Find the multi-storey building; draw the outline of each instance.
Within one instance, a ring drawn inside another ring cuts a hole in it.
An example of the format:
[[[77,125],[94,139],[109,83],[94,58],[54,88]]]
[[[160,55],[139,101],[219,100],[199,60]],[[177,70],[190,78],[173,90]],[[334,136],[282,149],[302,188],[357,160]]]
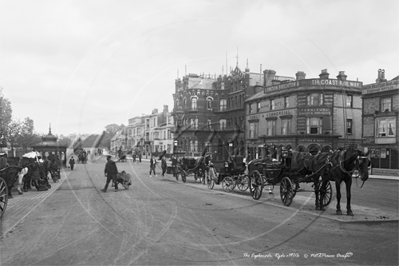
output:
[[[245,107],[244,102],[247,97],[253,94],[262,88],[260,84],[263,78],[261,73],[250,73],[248,66],[243,73],[237,65],[235,69],[231,71],[230,75],[218,76],[200,76],[193,74],[186,75],[181,79],[177,79],[175,84],[174,105],[174,109],[175,123],[183,128],[178,130],[177,139],[178,145],[177,150],[181,153],[192,156],[199,156],[206,146],[213,155],[215,160],[225,160],[230,155],[245,155]]]
[[[129,119],[128,134],[130,138],[131,144],[134,150],[138,152],[142,152],[143,155],[147,157],[153,154],[157,155],[165,150],[167,151],[167,154],[171,154],[173,145],[173,136],[172,132],[173,128],[173,118],[171,114],[168,110],[168,106],[164,104],[164,108],[162,112],[158,112],[158,109],[154,109],[151,114],[139,116]]]
[[[378,72],[378,77],[375,84],[364,85],[362,93],[363,97],[363,146],[372,151],[371,159],[372,165],[372,174],[394,175],[399,176],[399,165],[398,146],[399,140],[398,136],[399,132],[398,128],[399,114],[399,76],[389,81],[385,80],[385,71],[380,69]]]
[[[327,70],[323,70],[318,79],[306,79],[305,72],[297,72],[295,80],[282,78],[278,79],[274,78],[276,71],[264,70],[264,90],[246,100],[247,109],[246,118],[246,139],[247,151],[250,159],[268,156],[279,157],[282,147],[300,151],[307,151],[314,154],[320,151],[335,149],[344,146],[361,144],[361,116],[362,112],[361,97],[361,82],[353,81],[347,81],[345,73],[341,71],[336,79],[330,79]]]
[[[118,130],[115,134],[111,139],[110,144],[110,149],[112,152],[116,152],[119,150],[126,151],[127,149],[126,142],[127,144],[127,136],[125,128],[121,128],[123,129]]]
[[[143,117],[139,116],[137,116],[128,120],[127,133],[128,131],[128,146],[130,146],[133,151],[142,153],[145,139],[144,130],[144,122]]]

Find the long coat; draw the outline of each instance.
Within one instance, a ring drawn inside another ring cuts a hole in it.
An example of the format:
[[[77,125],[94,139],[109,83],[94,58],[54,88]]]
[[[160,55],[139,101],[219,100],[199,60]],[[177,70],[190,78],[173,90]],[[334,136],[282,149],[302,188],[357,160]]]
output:
[[[118,172],[116,165],[116,163],[114,161],[110,160],[106,163],[104,171],[105,175],[109,176],[113,176],[117,174]]]

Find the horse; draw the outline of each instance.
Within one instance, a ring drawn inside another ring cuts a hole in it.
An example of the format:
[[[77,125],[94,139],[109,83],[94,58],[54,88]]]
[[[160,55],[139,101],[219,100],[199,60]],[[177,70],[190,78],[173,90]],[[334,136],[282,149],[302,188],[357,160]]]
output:
[[[35,186],[38,191],[45,191],[52,187],[51,186],[48,181],[44,164],[39,162],[38,158],[21,157],[20,166],[23,168],[27,168],[28,170],[26,175],[25,175],[23,188],[24,192],[27,192],[31,187],[31,182]]]
[[[9,166],[7,162],[7,159],[1,156],[0,161],[0,177],[2,177],[5,181],[7,185],[8,191],[8,196],[9,198],[13,198],[11,191],[12,188],[18,180],[18,184],[17,188],[19,195],[23,194],[21,190],[22,182],[24,175],[29,171],[25,168],[20,167],[16,165]]]
[[[336,215],[342,215],[340,204],[341,194],[341,183],[344,182],[346,186],[347,206],[347,215],[352,216],[354,215],[351,207],[351,193],[352,177],[356,172],[355,178],[359,177],[364,183],[368,178],[368,169],[370,165],[369,152],[365,154],[362,151],[351,148],[347,150],[340,150],[330,153],[321,153],[315,156],[311,163],[310,168],[315,175],[313,180],[316,198],[316,210],[324,210],[323,201],[327,181],[335,181],[337,205],[336,206]],[[319,182],[322,182],[320,186]]]

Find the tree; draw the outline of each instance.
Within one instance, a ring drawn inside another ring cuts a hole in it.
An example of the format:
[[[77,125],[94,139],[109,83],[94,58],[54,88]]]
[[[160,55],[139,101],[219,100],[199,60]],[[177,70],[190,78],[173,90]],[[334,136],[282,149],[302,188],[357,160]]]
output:
[[[6,137],[11,146],[11,153],[13,156],[14,152],[14,144],[16,144],[20,135],[22,126],[22,123],[18,120],[14,120],[14,119],[8,124],[7,128],[7,132]]]
[[[7,136],[7,132],[8,126],[11,121],[12,117],[12,112],[11,103],[8,99],[3,96],[2,90],[0,87],[0,139],[6,138]]]
[[[34,122],[31,118],[27,117],[26,117],[24,121],[22,122],[19,136],[17,140],[18,142],[25,151],[32,145],[37,143],[38,138],[40,139],[38,135],[34,133]]]
[[[106,132],[112,134],[110,135],[114,135],[123,125],[111,124],[106,126],[105,125]]]

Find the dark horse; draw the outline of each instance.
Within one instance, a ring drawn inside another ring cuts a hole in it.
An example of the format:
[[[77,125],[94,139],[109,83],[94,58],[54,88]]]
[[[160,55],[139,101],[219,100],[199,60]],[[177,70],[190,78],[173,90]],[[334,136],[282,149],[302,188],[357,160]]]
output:
[[[51,186],[48,181],[44,164],[40,162],[39,162],[38,158],[34,158],[22,157],[20,162],[20,166],[23,168],[27,167],[28,171],[25,176],[24,181],[24,185],[23,189],[26,193],[31,187],[31,182],[35,186],[38,191],[45,191],[52,187]]]
[[[321,153],[315,156],[312,162],[311,170],[316,173],[314,180],[314,185],[316,197],[316,210],[324,210],[323,203],[323,199],[327,182],[328,181],[335,181],[337,202],[336,209],[336,215],[343,215],[340,207],[341,191],[341,183],[345,182],[346,187],[347,205],[347,215],[353,216],[353,212],[351,208],[351,193],[352,177],[359,178],[364,182],[368,179],[368,169],[370,165],[369,152],[365,154],[362,151],[354,149],[350,149],[346,150],[338,150],[332,153]],[[322,182],[320,186],[319,182]],[[320,176],[322,177],[320,181]]]
[[[18,184],[17,189],[19,194],[23,194],[21,190],[21,188],[23,177],[27,172],[27,169],[25,169],[17,165],[8,165],[7,160],[6,158],[2,157],[0,159],[0,177],[2,177],[5,181],[7,185],[8,191],[8,196],[9,198],[13,198],[11,191],[12,188],[18,180]]]

